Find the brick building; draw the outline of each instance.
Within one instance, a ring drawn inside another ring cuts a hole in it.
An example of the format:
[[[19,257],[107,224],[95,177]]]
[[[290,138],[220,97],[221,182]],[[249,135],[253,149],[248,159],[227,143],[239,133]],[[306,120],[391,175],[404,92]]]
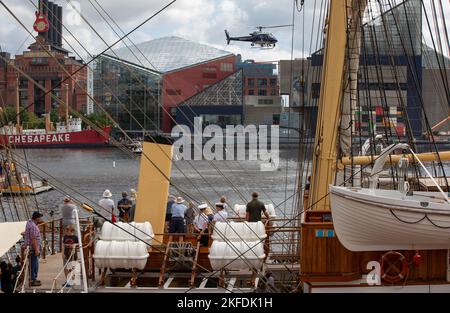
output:
[[[2,106],[16,106],[18,97],[21,106],[40,116],[54,108],[58,108],[58,103],[48,91],[53,90],[52,94],[61,97],[62,85],[68,84],[69,96],[69,106],[78,111],[85,111],[88,97],[86,93],[87,83],[87,67],[81,68],[84,64],[69,56],[69,52],[62,47],[62,39],[60,22],[62,18],[62,8],[48,1],[44,1],[44,11],[48,13],[50,27],[48,31],[37,36],[35,42],[29,46],[28,50],[12,58],[9,53],[2,52],[0,60],[0,99]],[[45,92],[26,78],[21,72],[22,71],[45,88]],[[68,78],[68,73],[73,73],[73,79]],[[19,97],[16,96],[19,91]]]

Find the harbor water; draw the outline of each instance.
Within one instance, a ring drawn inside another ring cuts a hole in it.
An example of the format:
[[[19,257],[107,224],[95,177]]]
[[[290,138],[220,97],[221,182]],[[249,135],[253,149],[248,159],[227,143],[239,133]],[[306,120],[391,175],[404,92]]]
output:
[[[25,164],[25,156],[28,161],[29,167],[33,179],[46,178],[52,186],[56,186],[55,190],[27,197],[29,211],[33,210],[37,205],[48,219],[52,210],[55,217],[59,217],[59,207],[63,200],[64,195],[70,195],[78,200],[92,205],[100,199],[104,190],[108,189],[112,192],[115,203],[120,200],[122,191],[129,192],[131,188],[138,190],[138,176],[141,156],[130,157],[127,153],[115,148],[96,149],[16,149],[13,153],[18,163]],[[261,161],[248,160],[198,161],[174,160],[172,166],[172,181],[197,202],[207,201],[211,203],[217,202],[222,195],[226,196],[230,206],[237,204],[244,204],[250,200],[251,192],[255,191],[259,192],[261,200],[267,203],[272,203],[277,207],[277,215],[285,216],[292,212],[295,189],[298,150],[295,146],[279,150],[279,163],[277,168],[272,171],[261,171],[260,167]],[[9,221],[16,214],[15,207],[22,207],[24,199],[4,197],[3,206]],[[170,193],[176,196],[181,195],[188,198],[172,186]],[[26,218],[24,211],[19,213],[21,220]]]

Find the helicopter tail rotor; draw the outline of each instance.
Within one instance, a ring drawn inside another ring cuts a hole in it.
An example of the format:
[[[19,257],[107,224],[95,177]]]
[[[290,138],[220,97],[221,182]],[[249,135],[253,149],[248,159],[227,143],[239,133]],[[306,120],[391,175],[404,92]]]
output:
[[[227,40],[227,44],[230,44],[230,40],[231,40],[229,33],[226,29],[225,31],[226,39]]]

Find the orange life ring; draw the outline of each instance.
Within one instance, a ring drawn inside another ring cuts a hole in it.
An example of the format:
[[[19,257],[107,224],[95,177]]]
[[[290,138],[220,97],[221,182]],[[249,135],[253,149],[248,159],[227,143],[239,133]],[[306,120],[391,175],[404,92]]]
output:
[[[404,279],[408,273],[409,270],[408,263],[405,256],[398,252],[394,251],[390,251],[386,253],[381,257],[380,267],[381,271],[381,278],[385,281],[391,283],[395,283],[400,281]],[[398,262],[401,264],[401,268],[397,267]]]

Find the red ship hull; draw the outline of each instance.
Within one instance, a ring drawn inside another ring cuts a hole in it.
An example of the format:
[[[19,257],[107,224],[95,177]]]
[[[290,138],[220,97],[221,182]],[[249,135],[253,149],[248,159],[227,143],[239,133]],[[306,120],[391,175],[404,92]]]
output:
[[[0,142],[2,146],[9,145],[12,147],[23,148],[75,148],[107,146],[109,143],[109,135],[112,127],[105,127],[101,133],[95,130],[85,130],[74,132],[48,133],[46,134],[32,134],[10,135],[0,135]]]

